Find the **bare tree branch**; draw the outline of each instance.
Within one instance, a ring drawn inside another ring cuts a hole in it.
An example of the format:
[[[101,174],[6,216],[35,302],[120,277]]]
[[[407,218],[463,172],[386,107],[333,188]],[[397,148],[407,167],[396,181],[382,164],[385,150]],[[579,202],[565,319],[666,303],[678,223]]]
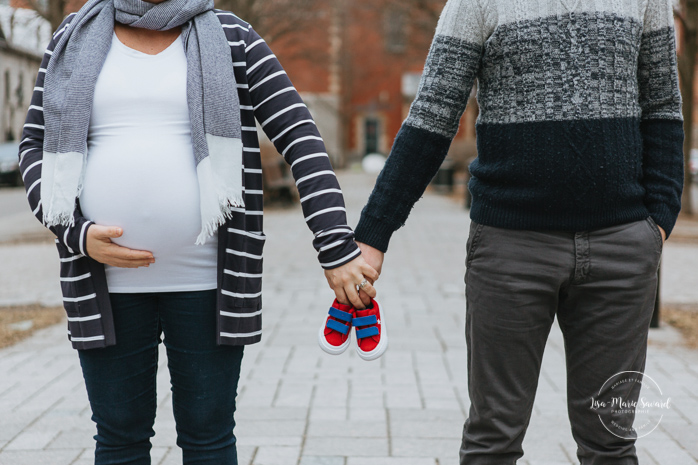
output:
[[[238,16],[252,25],[256,31],[270,43],[276,42],[297,32],[302,33],[311,23],[324,15],[329,14],[329,6],[326,1],[317,0],[216,0],[216,7],[231,11]]]
[[[48,12],[42,8],[40,6],[36,0],[24,0],[27,2],[31,9],[33,9],[40,16],[50,22],[52,21]]]

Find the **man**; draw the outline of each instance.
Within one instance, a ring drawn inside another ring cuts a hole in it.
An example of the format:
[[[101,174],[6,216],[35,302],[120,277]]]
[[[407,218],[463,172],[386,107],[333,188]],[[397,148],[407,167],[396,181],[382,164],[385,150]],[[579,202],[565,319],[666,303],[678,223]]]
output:
[[[379,271],[392,233],[401,226],[445,157],[476,78],[480,111],[477,127],[478,158],[471,166],[472,219],[466,264],[466,331],[470,410],[463,432],[461,464],[512,464],[524,454],[521,446],[531,414],[545,343],[556,314],[565,339],[568,385],[568,412],[581,464],[637,464],[633,434],[626,439],[607,432],[589,403],[611,376],[624,371],[644,370],[648,330],[656,292],[657,270],[664,240],[671,232],[679,212],[683,175],[683,131],[670,0],[629,0],[617,3],[582,0],[449,0],[440,19],[416,98],[355,231],[367,262]],[[639,383],[630,383],[613,391],[627,400],[638,399]],[[632,428],[633,414],[615,418],[623,427]]]

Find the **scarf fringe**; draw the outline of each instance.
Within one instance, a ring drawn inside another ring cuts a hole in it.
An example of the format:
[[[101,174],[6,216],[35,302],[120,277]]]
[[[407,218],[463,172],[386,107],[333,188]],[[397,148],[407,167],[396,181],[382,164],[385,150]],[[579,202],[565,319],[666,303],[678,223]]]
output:
[[[219,227],[232,217],[235,208],[244,208],[245,204],[242,183],[243,176],[242,157],[242,146],[241,141],[231,139],[225,140],[211,136],[209,140],[210,156],[200,161],[197,167],[197,176],[199,184],[202,229],[196,241],[196,245],[204,245],[208,237],[216,233]],[[220,146],[215,143],[217,139],[219,143],[227,144],[228,151],[222,151]]]
[[[41,197],[44,202],[43,221],[46,227],[59,226],[71,227],[75,226],[75,219],[74,214],[76,206],[76,200],[82,192],[86,165],[86,156],[78,152],[63,153],[57,154],[44,151],[43,158],[41,188]]]
[[[48,212],[44,214],[44,223],[46,227],[60,226],[73,227],[75,226],[75,221],[74,216],[72,212],[69,214],[65,212],[54,212],[53,210],[49,210]]]
[[[202,229],[196,241],[195,245],[204,245],[209,237],[211,237],[217,232],[219,227],[223,225],[227,220],[232,218],[233,214],[234,208],[240,208],[244,207],[244,200],[239,196],[234,194],[222,200],[219,205],[219,214],[202,224]]]

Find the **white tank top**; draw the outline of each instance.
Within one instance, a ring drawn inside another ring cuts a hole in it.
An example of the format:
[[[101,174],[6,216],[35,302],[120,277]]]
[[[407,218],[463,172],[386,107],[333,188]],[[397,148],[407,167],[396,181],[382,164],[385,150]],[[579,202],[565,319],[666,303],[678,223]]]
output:
[[[80,203],[84,216],[100,225],[122,227],[124,236],[113,240],[116,244],[135,249],[152,251],[155,258],[155,264],[135,269],[105,266],[109,292],[123,293],[209,290],[217,287],[217,236],[208,239],[204,246],[196,246],[195,241],[201,229],[199,191],[192,145],[186,86],[187,63],[181,37],[158,55],[148,55],[126,47],[114,35],[112,45],[97,81],[89,129],[86,173]]]

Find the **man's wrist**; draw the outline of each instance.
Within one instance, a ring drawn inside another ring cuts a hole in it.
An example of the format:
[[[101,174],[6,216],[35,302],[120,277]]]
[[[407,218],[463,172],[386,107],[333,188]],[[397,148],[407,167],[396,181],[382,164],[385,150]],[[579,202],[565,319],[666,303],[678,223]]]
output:
[[[397,228],[390,224],[368,215],[362,214],[360,221],[355,230],[355,240],[372,247],[384,253],[387,252],[388,246],[392,235]]]

